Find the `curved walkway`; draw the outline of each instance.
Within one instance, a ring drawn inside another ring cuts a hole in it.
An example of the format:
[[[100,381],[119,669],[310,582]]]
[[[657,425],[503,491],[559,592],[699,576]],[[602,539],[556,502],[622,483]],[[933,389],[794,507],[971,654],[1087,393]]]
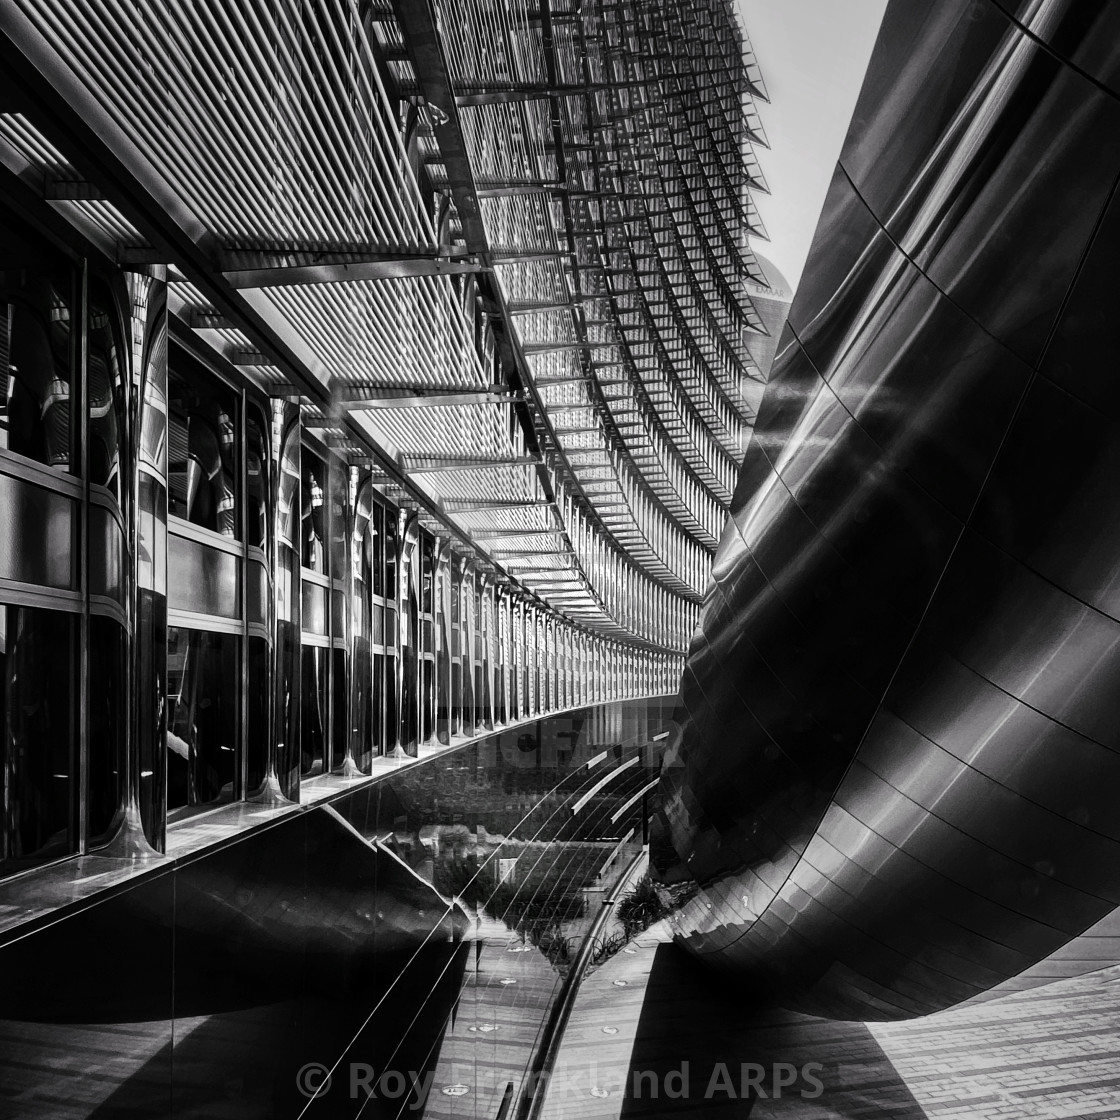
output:
[[[1112,968],[984,1003],[963,1006],[910,1022],[865,1024],[824,1020],[754,1004],[745,990],[732,989],[674,945],[661,923],[587,977],[578,995],[543,1106],[541,1120],[637,1120],[685,1117],[701,1120],[948,1120],[1119,1120],[1120,1109],[1120,968]]]

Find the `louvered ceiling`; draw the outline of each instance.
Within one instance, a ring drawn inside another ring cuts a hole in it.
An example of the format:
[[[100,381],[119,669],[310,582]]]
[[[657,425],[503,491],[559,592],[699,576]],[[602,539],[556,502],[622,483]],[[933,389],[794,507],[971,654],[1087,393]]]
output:
[[[7,33],[40,68],[55,61],[55,89],[95,137],[50,109],[0,112],[2,158],[122,263],[160,261],[172,267],[173,307],[209,344],[266,386],[302,392],[307,422],[346,454],[375,456],[433,519],[471,538],[509,575],[580,623],[650,645],[681,651],[689,641],[762,383],[744,339],[762,327],[745,285],[765,282],[747,239],[764,236],[750,192],[766,189],[753,149],[766,143],[754,104],[766,91],[729,0],[400,0],[396,3],[200,0],[78,5],[66,0],[18,0],[0,15]]]

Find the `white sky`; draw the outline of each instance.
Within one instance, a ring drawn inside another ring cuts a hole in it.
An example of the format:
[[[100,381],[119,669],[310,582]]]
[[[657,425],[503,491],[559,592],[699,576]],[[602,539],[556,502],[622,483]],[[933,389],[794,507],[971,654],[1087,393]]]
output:
[[[757,148],[757,154],[772,195],[754,195],[770,240],[752,242],[758,251],[773,262],[796,289],[831,176],[843,142],[887,0],[738,0],[739,7],[772,103],[759,103],[759,110],[771,149]]]

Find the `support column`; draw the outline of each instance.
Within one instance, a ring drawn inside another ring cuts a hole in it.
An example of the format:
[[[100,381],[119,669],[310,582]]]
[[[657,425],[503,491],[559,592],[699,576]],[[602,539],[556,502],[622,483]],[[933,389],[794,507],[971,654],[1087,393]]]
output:
[[[127,364],[122,388],[125,398],[118,449],[126,552],[121,570],[127,623],[125,683],[123,698],[126,731],[124,748],[122,803],[115,835],[98,855],[141,862],[157,858],[164,848],[166,808],[162,777],[165,755],[166,635],[167,385],[166,280],[161,267],[159,276],[143,273],[124,273]],[[141,770],[148,771],[148,781],[142,785]],[[104,308],[104,314],[113,315],[114,308]]]
[[[398,515],[398,622],[400,641],[400,655],[397,659],[397,706],[392,755],[416,757],[419,749],[420,717],[419,645],[420,641],[419,531],[418,514],[402,508]]]
[[[449,538],[438,538],[435,545],[433,581],[435,658],[436,736],[439,743],[446,745],[450,744],[454,714],[454,702],[451,683],[452,639],[451,622],[451,582],[453,578],[453,563]]]
[[[301,492],[300,419],[298,398],[272,398],[269,490],[271,503],[269,551],[274,580],[270,620],[272,657],[269,749],[265,777],[261,787],[248,799],[259,804],[285,804],[299,801],[301,712],[300,657],[301,606],[299,536],[301,517]]]

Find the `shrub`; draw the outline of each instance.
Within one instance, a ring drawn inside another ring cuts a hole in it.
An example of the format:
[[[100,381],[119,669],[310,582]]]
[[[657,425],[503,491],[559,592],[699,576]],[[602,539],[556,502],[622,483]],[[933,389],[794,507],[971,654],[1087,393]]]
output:
[[[663,902],[653,882],[647,874],[628,892],[623,896],[618,905],[616,915],[629,938],[644,930],[669,913],[669,909]]]

